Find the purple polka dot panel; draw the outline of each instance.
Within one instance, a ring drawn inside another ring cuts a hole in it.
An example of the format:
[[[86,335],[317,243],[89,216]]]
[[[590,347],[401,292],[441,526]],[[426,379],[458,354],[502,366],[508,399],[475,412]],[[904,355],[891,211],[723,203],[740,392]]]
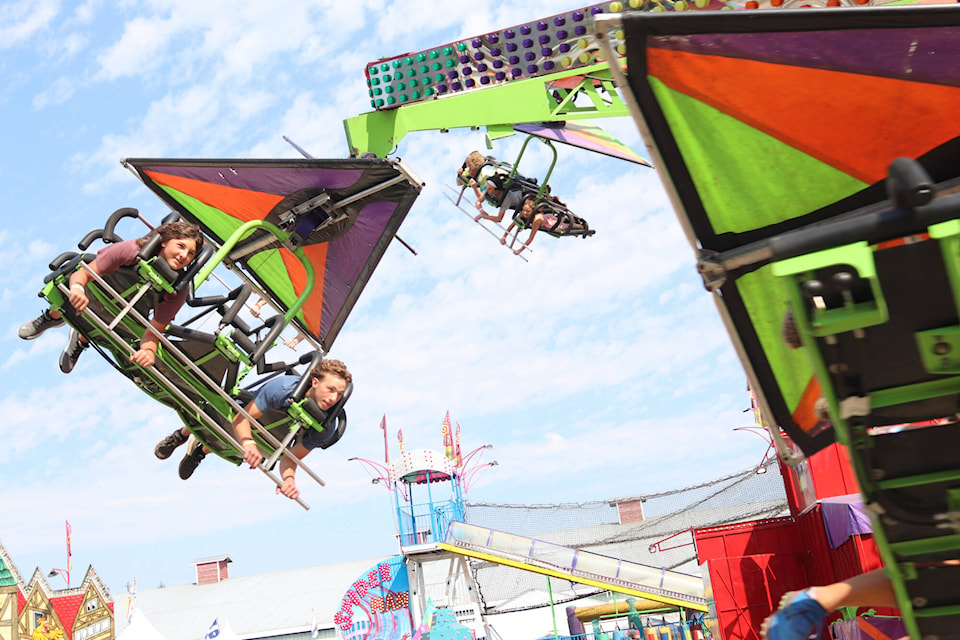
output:
[[[742,6],[744,0],[623,0],[600,3],[519,25],[427,49],[369,63],[365,70],[367,86],[381,88],[381,92],[371,97],[371,105],[376,109],[391,109],[422,100],[443,99],[464,91],[470,91],[547,75],[562,73],[603,63],[599,47],[595,40],[595,17],[599,15],[638,11],[716,10]],[[428,91],[405,91],[397,85],[406,80],[406,87],[412,86],[410,79],[420,80],[420,76],[433,77],[439,83]],[[621,54],[625,49],[622,31],[616,30],[608,34],[613,49]],[[440,83],[439,69],[445,69],[447,84]],[[383,99],[382,95],[390,95],[390,99]],[[371,82],[375,77],[380,85]]]

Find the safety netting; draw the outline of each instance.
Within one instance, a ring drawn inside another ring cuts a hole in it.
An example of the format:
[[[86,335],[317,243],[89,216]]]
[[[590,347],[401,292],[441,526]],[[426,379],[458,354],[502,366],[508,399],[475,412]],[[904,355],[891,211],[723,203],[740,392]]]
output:
[[[642,564],[693,575],[700,575],[693,540],[692,529],[789,515],[783,480],[775,460],[765,464],[688,487],[656,493],[631,495],[578,503],[530,504],[467,503],[466,515],[468,523]],[[485,614],[508,613],[565,603],[600,594],[605,590],[561,579],[547,577],[482,560],[471,560],[472,570],[476,578]]]

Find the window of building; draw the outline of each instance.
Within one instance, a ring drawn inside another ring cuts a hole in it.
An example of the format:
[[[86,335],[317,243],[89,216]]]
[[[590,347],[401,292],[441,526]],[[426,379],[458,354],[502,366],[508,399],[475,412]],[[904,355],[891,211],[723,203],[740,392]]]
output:
[[[86,640],[109,630],[110,622],[109,618],[104,618],[94,623],[78,629],[74,635],[74,640]]]

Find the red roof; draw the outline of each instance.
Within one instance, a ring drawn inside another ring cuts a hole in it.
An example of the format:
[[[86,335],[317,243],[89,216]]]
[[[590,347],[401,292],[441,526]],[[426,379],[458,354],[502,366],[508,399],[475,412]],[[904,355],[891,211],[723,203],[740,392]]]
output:
[[[50,598],[50,602],[60,621],[63,626],[67,640],[72,640],[72,630],[78,611],[83,600],[84,593],[74,595],[56,596]]]
[[[21,588],[18,585],[17,596],[17,609],[18,615],[23,612],[26,603],[26,599]]]

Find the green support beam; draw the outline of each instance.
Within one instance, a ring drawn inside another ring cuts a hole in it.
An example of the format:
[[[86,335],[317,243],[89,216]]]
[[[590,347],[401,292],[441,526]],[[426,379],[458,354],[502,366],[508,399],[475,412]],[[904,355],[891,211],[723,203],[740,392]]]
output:
[[[552,122],[593,118],[628,116],[629,112],[615,87],[608,63],[603,63],[533,78],[513,81],[479,90],[451,94],[432,100],[413,103],[394,109],[369,112],[343,121],[351,156],[371,152],[382,158],[391,152],[408,133],[417,131],[488,127],[492,138],[502,137],[504,130],[516,123],[539,122]]]

